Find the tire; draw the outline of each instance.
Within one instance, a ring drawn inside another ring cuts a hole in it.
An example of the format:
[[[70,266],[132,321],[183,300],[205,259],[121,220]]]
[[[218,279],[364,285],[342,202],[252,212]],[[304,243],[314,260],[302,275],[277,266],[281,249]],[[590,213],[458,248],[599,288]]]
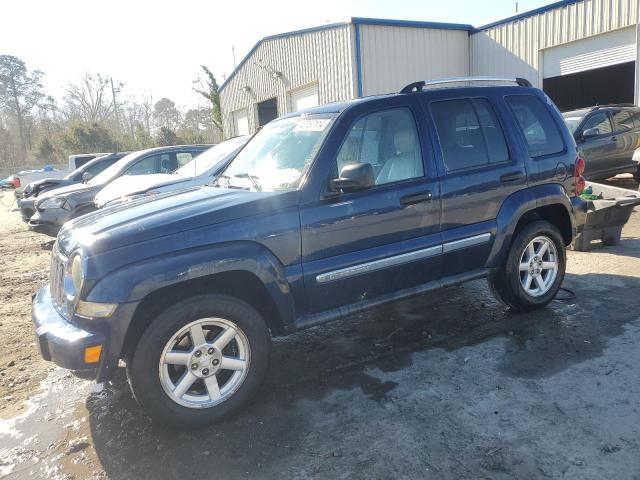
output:
[[[181,301],[167,308],[152,321],[139,340],[127,362],[127,375],[134,397],[153,421],[179,428],[198,428],[227,418],[245,407],[258,391],[266,376],[270,353],[270,334],[265,322],[259,313],[247,303],[228,295],[199,295]],[[194,349],[193,332],[197,331],[200,326],[202,348]],[[189,380],[197,376],[183,394],[177,394],[181,380]],[[222,335],[232,325],[236,336],[223,342]],[[223,368],[230,361],[236,362],[234,369]],[[236,363],[244,361],[245,368],[241,372]],[[211,377],[215,378],[214,389],[210,388]],[[223,346],[219,349],[213,348],[217,343]],[[174,358],[179,358],[179,363],[175,363]],[[182,337],[175,337],[182,331]]]
[[[514,311],[527,311],[544,307],[554,298],[563,281],[566,267],[566,249],[563,238],[557,228],[549,222],[539,220],[526,225],[514,238],[504,264],[490,274],[488,281],[492,291],[497,299]],[[533,267],[527,260],[525,251],[533,241],[534,249],[539,248],[546,240],[549,244],[547,250],[541,258],[537,256],[532,257]],[[526,290],[524,285],[531,270],[520,271],[521,260],[534,270],[529,290]],[[535,277],[539,277],[545,288],[540,287]],[[553,263],[555,258],[555,270],[551,268],[544,270]]]

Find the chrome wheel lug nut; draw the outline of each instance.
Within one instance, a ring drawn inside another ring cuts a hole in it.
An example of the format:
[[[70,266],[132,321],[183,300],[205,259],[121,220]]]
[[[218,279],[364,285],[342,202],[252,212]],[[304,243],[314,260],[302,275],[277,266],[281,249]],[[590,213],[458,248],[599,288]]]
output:
[[[199,350],[194,353],[195,357],[200,357],[202,354],[203,353]]]
[[[208,368],[204,368],[202,371],[202,374],[206,376],[207,375],[209,374],[209,370]]]
[[[198,368],[198,364],[197,363],[193,363],[191,366],[192,369],[195,370]]]
[[[217,359],[214,359],[212,362],[212,365],[216,366],[221,362]]]
[[[208,353],[209,355],[213,355],[215,351],[213,347],[208,349]]]

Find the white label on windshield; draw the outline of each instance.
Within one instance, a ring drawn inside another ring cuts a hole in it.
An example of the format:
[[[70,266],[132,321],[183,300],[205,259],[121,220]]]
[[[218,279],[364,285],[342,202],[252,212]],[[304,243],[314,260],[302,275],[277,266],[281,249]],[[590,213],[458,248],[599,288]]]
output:
[[[303,119],[299,121],[294,129],[294,132],[301,131],[323,131],[326,127],[330,121],[330,119]]]

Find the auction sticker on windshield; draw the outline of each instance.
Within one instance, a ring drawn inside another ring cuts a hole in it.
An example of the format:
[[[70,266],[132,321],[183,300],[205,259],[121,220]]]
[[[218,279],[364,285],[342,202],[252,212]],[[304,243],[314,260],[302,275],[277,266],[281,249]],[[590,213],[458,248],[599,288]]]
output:
[[[297,124],[293,131],[295,132],[302,131],[315,131],[319,132],[323,131],[329,123],[331,119],[301,119]]]

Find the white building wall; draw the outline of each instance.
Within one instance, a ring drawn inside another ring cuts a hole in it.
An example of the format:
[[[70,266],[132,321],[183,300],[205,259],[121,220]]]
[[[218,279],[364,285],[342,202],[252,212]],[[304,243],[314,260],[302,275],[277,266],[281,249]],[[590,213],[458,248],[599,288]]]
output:
[[[496,26],[470,36],[470,62],[472,75],[518,76],[526,78],[536,86],[541,87],[543,67],[542,62],[542,50],[548,48],[623,28],[636,25],[640,8],[640,0],[584,0],[528,17]]]
[[[314,82],[318,83],[319,104],[350,99],[355,97],[355,67],[353,25],[347,24],[332,28],[301,33],[264,40],[239,68],[234,76],[224,86],[220,94],[225,137],[234,136],[232,114],[236,110],[247,108],[250,132],[254,132],[258,124],[257,117],[257,103],[277,96],[278,115],[282,116],[290,111],[288,92],[297,88]],[[272,72],[282,72],[279,78],[273,77]],[[250,91],[243,91],[244,86],[250,86]]]
[[[466,30],[439,29],[398,26],[359,25],[362,73],[362,92],[363,96],[397,92],[407,84],[421,80],[445,77],[469,75],[469,36]]]

